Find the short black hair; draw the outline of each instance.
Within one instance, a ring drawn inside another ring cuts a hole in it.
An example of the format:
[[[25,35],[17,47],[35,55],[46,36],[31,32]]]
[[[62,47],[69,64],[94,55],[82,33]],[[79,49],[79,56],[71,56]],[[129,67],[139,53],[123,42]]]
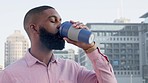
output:
[[[42,13],[44,10],[51,9],[55,9],[53,7],[49,6],[40,6],[38,7],[33,8],[27,12],[24,18],[24,22],[23,22],[25,30],[26,30],[26,26],[27,22],[31,19],[36,19],[31,17],[34,16],[34,15]]]

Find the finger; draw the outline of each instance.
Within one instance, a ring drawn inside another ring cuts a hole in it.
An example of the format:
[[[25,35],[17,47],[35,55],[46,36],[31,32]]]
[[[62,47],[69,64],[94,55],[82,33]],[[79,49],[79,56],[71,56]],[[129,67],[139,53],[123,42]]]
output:
[[[76,41],[71,40],[65,37],[63,39],[67,41],[67,43],[70,43],[75,45],[76,43]]]
[[[79,29],[85,29],[89,30],[89,28],[85,25],[82,23],[78,23],[80,24],[76,25],[76,28]]]
[[[89,28],[81,22],[78,21],[76,22],[72,20],[69,21],[74,24],[73,25],[73,26],[78,29],[83,29],[81,28],[89,30]]]
[[[78,21],[79,22],[77,22],[72,25],[76,28],[83,28],[84,24],[83,23]]]
[[[77,23],[75,21],[71,20],[70,21],[72,24]]]
[[[86,25],[82,25],[81,28],[89,30],[89,29]]]

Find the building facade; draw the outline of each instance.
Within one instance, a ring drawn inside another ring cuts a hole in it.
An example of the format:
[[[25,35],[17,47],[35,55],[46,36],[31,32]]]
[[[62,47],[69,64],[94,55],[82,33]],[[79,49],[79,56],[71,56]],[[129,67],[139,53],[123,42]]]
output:
[[[23,57],[26,52],[28,48],[28,43],[27,39],[23,36],[19,30],[15,30],[15,31],[12,35],[8,36],[6,41],[5,44],[5,48],[4,63],[5,67],[9,65],[19,59]]]
[[[69,49],[67,50],[54,50],[53,52],[56,58],[60,58],[74,60],[75,62],[75,51],[73,49]]]
[[[118,82],[119,83],[148,83],[147,78],[144,78],[143,75],[144,71],[143,73],[144,68],[146,69],[148,61],[148,39],[147,41],[148,35],[148,24],[144,23],[87,23],[87,25],[90,29],[95,35],[95,40],[96,44],[100,47],[101,52],[108,56],[108,58],[109,58],[114,70],[114,72],[117,78]],[[85,55],[81,52],[79,52],[82,58],[83,57],[84,59]],[[89,61],[83,60],[79,63],[86,62],[81,65],[88,63],[87,62]],[[88,66],[91,67],[93,66]],[[148,70],[144,70],[147,71],[148,71]],[[146,73],[145,76],[147,75]],[[91,69],[90,67],[89,69]]]

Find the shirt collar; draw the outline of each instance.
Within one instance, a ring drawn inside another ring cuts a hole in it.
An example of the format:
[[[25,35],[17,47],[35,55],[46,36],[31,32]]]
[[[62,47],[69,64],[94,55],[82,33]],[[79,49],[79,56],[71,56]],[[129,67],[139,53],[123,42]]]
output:
[[[29,48],[25,55],[25,59],[28,66],[31,66],[37,63],[37,62],[42,63],[44,63],[38,60],[38,59],[31,55],[30,51],[29,53]],[[51,59],[51,63],[58,63],[60,61],[58,61],[56,57],[55,59],[54,53]]]

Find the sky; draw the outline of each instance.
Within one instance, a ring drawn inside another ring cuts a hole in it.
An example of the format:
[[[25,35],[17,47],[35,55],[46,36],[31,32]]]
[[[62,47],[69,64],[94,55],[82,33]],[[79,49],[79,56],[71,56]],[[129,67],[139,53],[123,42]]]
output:
[[[4,43],[9,35],[13,34],[15,30],[20,30],[23,35],[28,39],[28,38],[23,28],[23,20],[24,16],[29,9],[30,11],[30,9],[38,6],[47,5],[54,7],[58,12],[62,18],[62,22],[71,20],[83,22],[84,24],[89,23],[111,23],[117,18],[124,17],[129,19],[134,23],[139,23],[145,19],[140,18],[138,18],[147,12],[148,12],[148,4],[147,6],[148,0],[8,0],[1,0],[0,3],[0,47],[1,45],[0,54],[0,65],[3,65],[4,61]],[[78,48],[74,46],[69,44],[66,44],[66,49],[68,49],[72,48],[76,49]]]

